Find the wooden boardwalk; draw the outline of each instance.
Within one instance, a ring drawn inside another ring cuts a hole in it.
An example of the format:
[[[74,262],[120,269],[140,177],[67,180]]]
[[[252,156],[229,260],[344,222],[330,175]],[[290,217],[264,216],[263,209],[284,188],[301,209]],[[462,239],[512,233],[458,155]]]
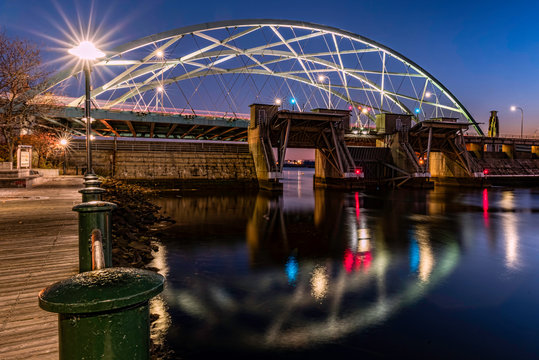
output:
[[[78,271],[78,235],[77,214],[71,210],[73,205],[80,202],[81,196],[77,191],[82,188],[82,178],[59,178],[54,181],[32,189],[0,189],[0,359],[58,359],[58,342],[57,315],[39,309],[37,297],[39,291],[52,283],[69,277]]]

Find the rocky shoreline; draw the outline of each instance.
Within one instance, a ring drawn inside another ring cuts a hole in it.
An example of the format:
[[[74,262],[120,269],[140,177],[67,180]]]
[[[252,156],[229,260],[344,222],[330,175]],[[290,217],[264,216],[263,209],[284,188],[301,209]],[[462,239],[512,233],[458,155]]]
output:
[[[110,178],[104,178],[101,187],[107,191],[102,195],[103,200],[117,204],[117,208],[112,214],[112,255],[113,265],[119,267],[134,267],[159,272],[160,269],[149,266],[154,258],[153,253],[159,250],[156,244],[159,240],[158,235],[159,230],[174,223],[172,219],[163,216],[159,213],[160,207],[152,203],[149,198],[157,192],[137,185],[129,184]],[[151,340],[150,349],[152,359],[169,359],[173,356],[162,341],[158,343]],[[152,329],[159,319],[159,315],[151,312],[150,319]]]
[[[101,187],[107,191],[102,195],[103,200],[117,204],[117,208],[112,214],[112,253],[114,266],[125,267],[133,267],[156,271],[160,270],[148,266],[154,258],[152,252],[158,251],[158,247],[154,243],[160,240],[155,236],[158,229],[174,223],[174,221],[159,214],[160,207],[152,203],[149,199],[155,192],[140,186],[125,183],[116,179],[104,178]]]

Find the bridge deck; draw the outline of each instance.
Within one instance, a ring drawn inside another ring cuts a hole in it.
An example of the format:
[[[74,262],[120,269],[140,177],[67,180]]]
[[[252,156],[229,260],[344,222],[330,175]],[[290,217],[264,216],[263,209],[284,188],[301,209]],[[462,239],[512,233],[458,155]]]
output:
[[[66,178],[31,189],[0,189],[0,352],[0,359],[58,359],[57,315],[39,309],[37,297],[40,290],[54,282],[67,278],[78,271],[78,230],[76,213],[71,210],[72,206],[80,201],[80,194],[76,191],[82,187],[82,178]]]

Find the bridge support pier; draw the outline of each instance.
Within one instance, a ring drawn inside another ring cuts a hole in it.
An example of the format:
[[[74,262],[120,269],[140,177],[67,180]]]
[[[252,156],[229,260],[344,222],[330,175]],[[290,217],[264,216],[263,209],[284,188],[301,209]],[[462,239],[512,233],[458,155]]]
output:
[[[251,120],[248,131],[248,139],[249,149],[253,157],[257,177],[260,189],[275,191],[281,191],[283,186],[280,180],[282,177],[282,163],[278,164],[275,158],[270,138],[270,128],[268,123],[271,118],[278,110],[278,106],[272,105],[255,104],[251,106]],[[283,152],[281,161],[284,161],[284,156],[285,148],[280,151]]]
[[[282,190],[281,180],[287,147],[316,149],[315,174],[315,187],[334,188],[354,188],[363,187],[362,173],[356,169],[354,161],[346,146],[344,138],[344,130],[348,125],[350,112],[341,110],[316,109],[312,112],[292,112],[284,110],[279,111],[278,106],[261,104],[252,104],[251,109],[251,120],[248,132],[249,148],[254,160],[258,180],[260,188],[270,190]]]

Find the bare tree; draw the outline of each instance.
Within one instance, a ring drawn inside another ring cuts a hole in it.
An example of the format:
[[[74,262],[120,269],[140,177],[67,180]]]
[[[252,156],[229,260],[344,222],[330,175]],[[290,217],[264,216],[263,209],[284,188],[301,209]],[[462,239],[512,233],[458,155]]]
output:
[[[0,141],[4,141],[7,147],[10,162],[13,161],[14,152],[22,134],[30,130],[41,116],[45,114],[52,104],[52,97],[39,94],[44,87],[49,74],[44,68],[41,62],[40,52],[37,45],[27,40],[7,37],[5,33],[0,32]]]

